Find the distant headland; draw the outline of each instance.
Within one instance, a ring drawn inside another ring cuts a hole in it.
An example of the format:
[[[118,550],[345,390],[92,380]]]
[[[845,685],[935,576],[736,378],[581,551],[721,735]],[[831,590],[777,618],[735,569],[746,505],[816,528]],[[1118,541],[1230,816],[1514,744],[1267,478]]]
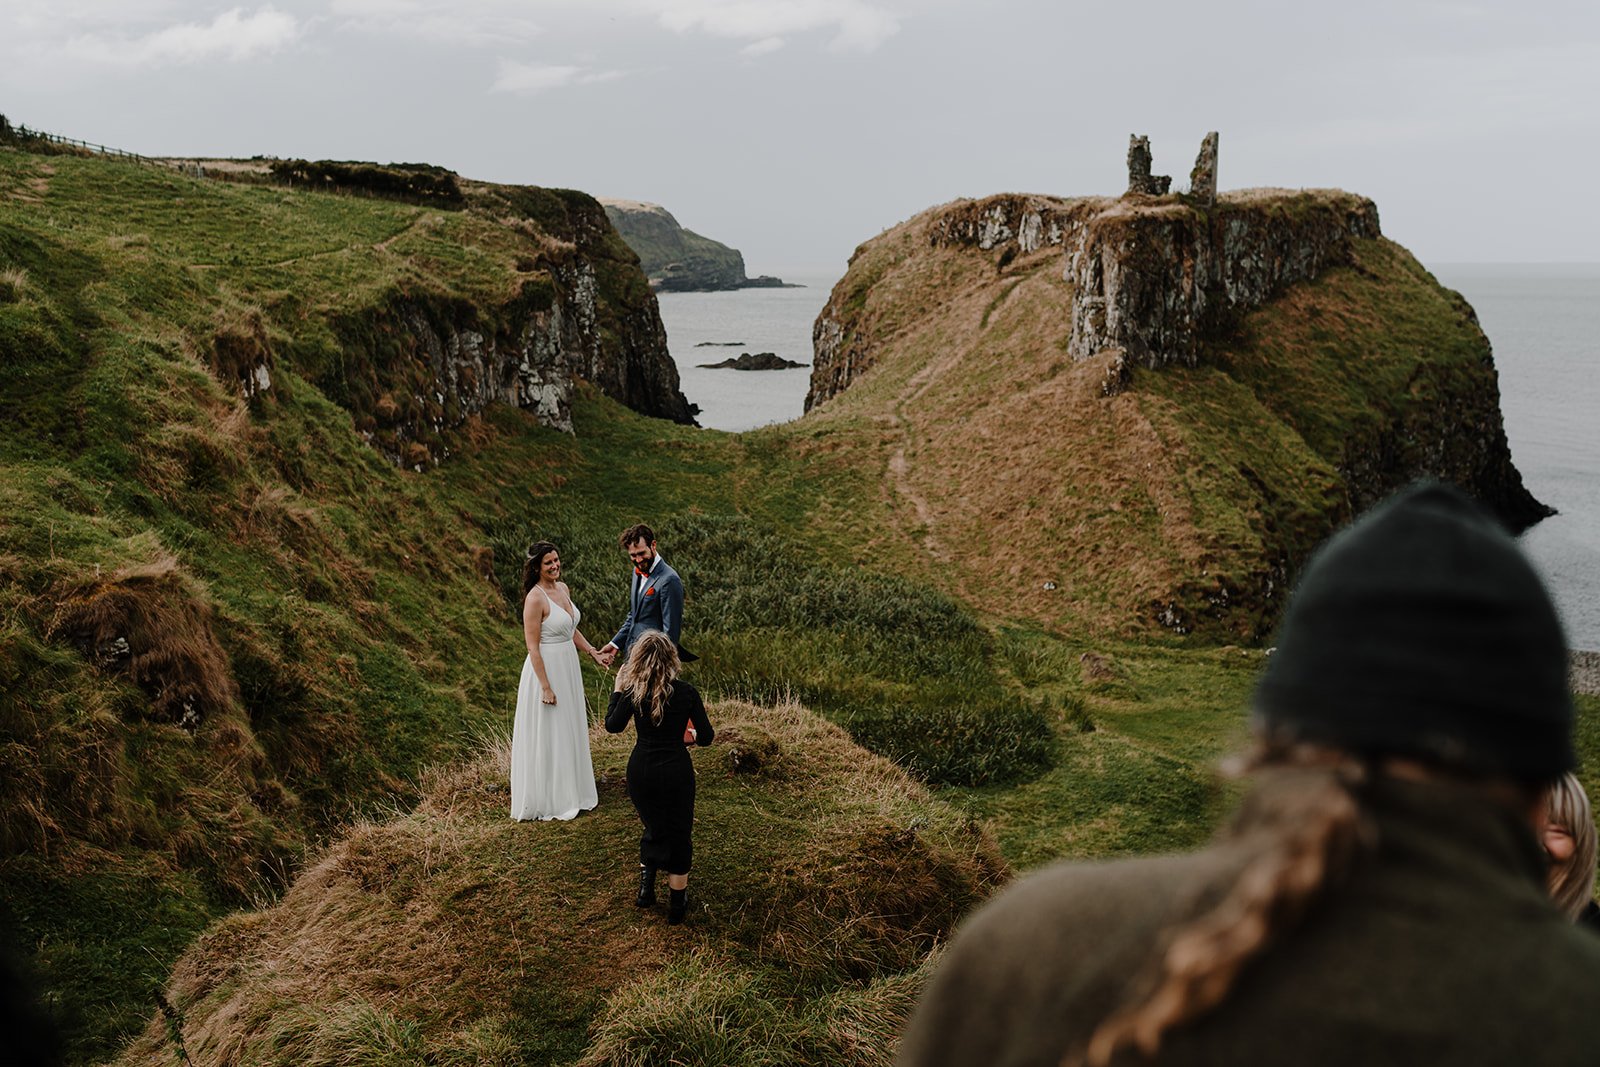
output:
[[[616,230],[640,258],[641,265],[653,289],[670,292],[734,290],[748,288],[781,288],[798,287],[773,276],[763,275],[751,278],[746,275],[743,257],[738,250],[683,228],[666,208],[659,205],[629,200],[602,197],[598,199]]]

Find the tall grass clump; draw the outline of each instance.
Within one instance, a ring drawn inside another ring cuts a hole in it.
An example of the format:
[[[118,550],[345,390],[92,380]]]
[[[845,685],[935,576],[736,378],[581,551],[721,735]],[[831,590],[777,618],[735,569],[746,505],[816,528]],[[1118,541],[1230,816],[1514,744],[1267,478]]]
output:
[[[775,982],[740,968],[736,962],[702,949],[677,957],[662,968],[622,986],[610,996],[593,1026],[594,1038],[579,1067],[652,1067],[659,1064],[692,1064],[716,1067],[762,1067],[804,1063],[851,1067],[887,1067],[937,954],[910,970],[843,987],[813,998],[784,992]]]
[[[709,694],[762,702],[793,698],[843,724],[868,748],[903,764],[930,782],[973,784],[1019,780],[1050,766],[1050,722],[1039,710],[995,698],[1003,686],[992,662],[993,640],[964,605],[929,586],[818,556],[796,540],[766,529],[742,515],[685,514],[669,516],[656,527],[661,554],[680,572],[687,590],[683,644],[701,656],[688,677]],[[496,581],[514,611],[520,600],[522,562],[527,544],[545,538],[561,548],[566,580],[585,616],[588,638],[601,644],[627,612],[629,573],[615,537],[624,524],[613,509],[592,502],[564,501],[522,521],[503,520],[488,527]]]
[[[1019,698],[980,696],[956,689],[939,698],[911,706],[891,704],[851,707],[840,718],[857,742],[901,765],[916,776],[932,784],[968,786],[1013,784],[1039,775],[1054,765],[1057,736],[1048,706]]]

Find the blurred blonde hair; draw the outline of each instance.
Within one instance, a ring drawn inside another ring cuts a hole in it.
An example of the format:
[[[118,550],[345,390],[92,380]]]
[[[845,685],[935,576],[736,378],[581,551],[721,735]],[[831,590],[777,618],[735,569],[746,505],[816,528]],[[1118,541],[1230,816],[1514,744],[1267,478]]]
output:
[[[1567,773],[1547,789],[1547,817],[1549,822],[1565,830],[1573,840],[1573,853],[1567,863],[1550,865],[1547,887],[1552,901],[1569,919],[1576,920],[1592,899],[1596,875],[1597,836],[1589,799],[1583,787],[1573,774]]]
[[[622,692],[626,693],[637,709],[644,710],[648,708],[652,723],[658,726],[661,722],[672,683],[678,676],[681,668],[677,648],[670,638],[660,631],[648,631],[633,643],[619,677]]]

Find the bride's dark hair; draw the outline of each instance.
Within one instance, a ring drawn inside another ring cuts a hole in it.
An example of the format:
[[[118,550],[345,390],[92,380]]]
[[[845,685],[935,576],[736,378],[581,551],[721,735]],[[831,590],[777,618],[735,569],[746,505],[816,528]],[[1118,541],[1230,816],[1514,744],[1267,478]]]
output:
[[[621,688],[637,709],[649,712],[653,725],[660,725],[671,688],[680,671],[680,661],[676,647],[670,638],[660,631],[649,631],[640,636],[633,645],[619,676]]]
[[[544,558],[551,553],[557,551],[557,547],[549,541],[539,541],[531,544],[527,551],[522,582],[522,596],[524,600],[538,582]]]

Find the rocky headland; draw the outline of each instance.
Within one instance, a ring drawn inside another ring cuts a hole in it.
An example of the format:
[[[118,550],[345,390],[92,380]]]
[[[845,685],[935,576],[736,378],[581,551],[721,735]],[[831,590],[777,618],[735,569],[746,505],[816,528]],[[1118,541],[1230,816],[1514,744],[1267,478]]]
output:
[[[1119,198],[1003,195],[935,207],[859,247],[814,327],[815,357],[806,408],[816,413],[878,413],[905,433],[885,472],[935,546],[996,566],[1009,593],[1034,602],[1044,618],[1078,618],[1085,600],[1116,604],[1177,632],[1214,629],[1256,639],[1268,632],[1295,571],[1314,545],[1347,518],[1409,480],[1430,475],[1462,485],[1519,531],[1550,512],[1526,490],[1507,450],[1491,350],[1471,308],[1382,235],[1374,202],[1342,191],[1259,189],[1216,195],[1131,193]],[[1041,566],[1036,554],[1047,546],[1069,558]]]
[[[719,242],[683,228],[669,211],[659,205],[615,198],[599,198],[613,225],[636,254],[653,288],[669,292],[734,290],[748,288],[777,288],[790,287],[781,278],[765,275],[750,278],[746,274],[742,253]]]
[[[598,202],[580,191],[472,183],[464,185],[466,210],[522,231],[529,247],[510,264],[508,293],[495,301],[472,300],[415,287],[388,291],[366,307],[342,311],[329,321],[343,383],[328,382],[327,389],[348,404],[363,438],[394,462],[413,468],[437,463],[451,452],[450,434],[495,402],[527,408],[545,425],[571,433],[573,392],[581,380],[640,413],[692,425],[695,411],[683,395],[655,300]],[[271,347],[263,333],[256,338],[218,335],[217,359],[237,369],[244,392],[270,380]],[[394,389],[395,380],[417,383],[409,392]]]

